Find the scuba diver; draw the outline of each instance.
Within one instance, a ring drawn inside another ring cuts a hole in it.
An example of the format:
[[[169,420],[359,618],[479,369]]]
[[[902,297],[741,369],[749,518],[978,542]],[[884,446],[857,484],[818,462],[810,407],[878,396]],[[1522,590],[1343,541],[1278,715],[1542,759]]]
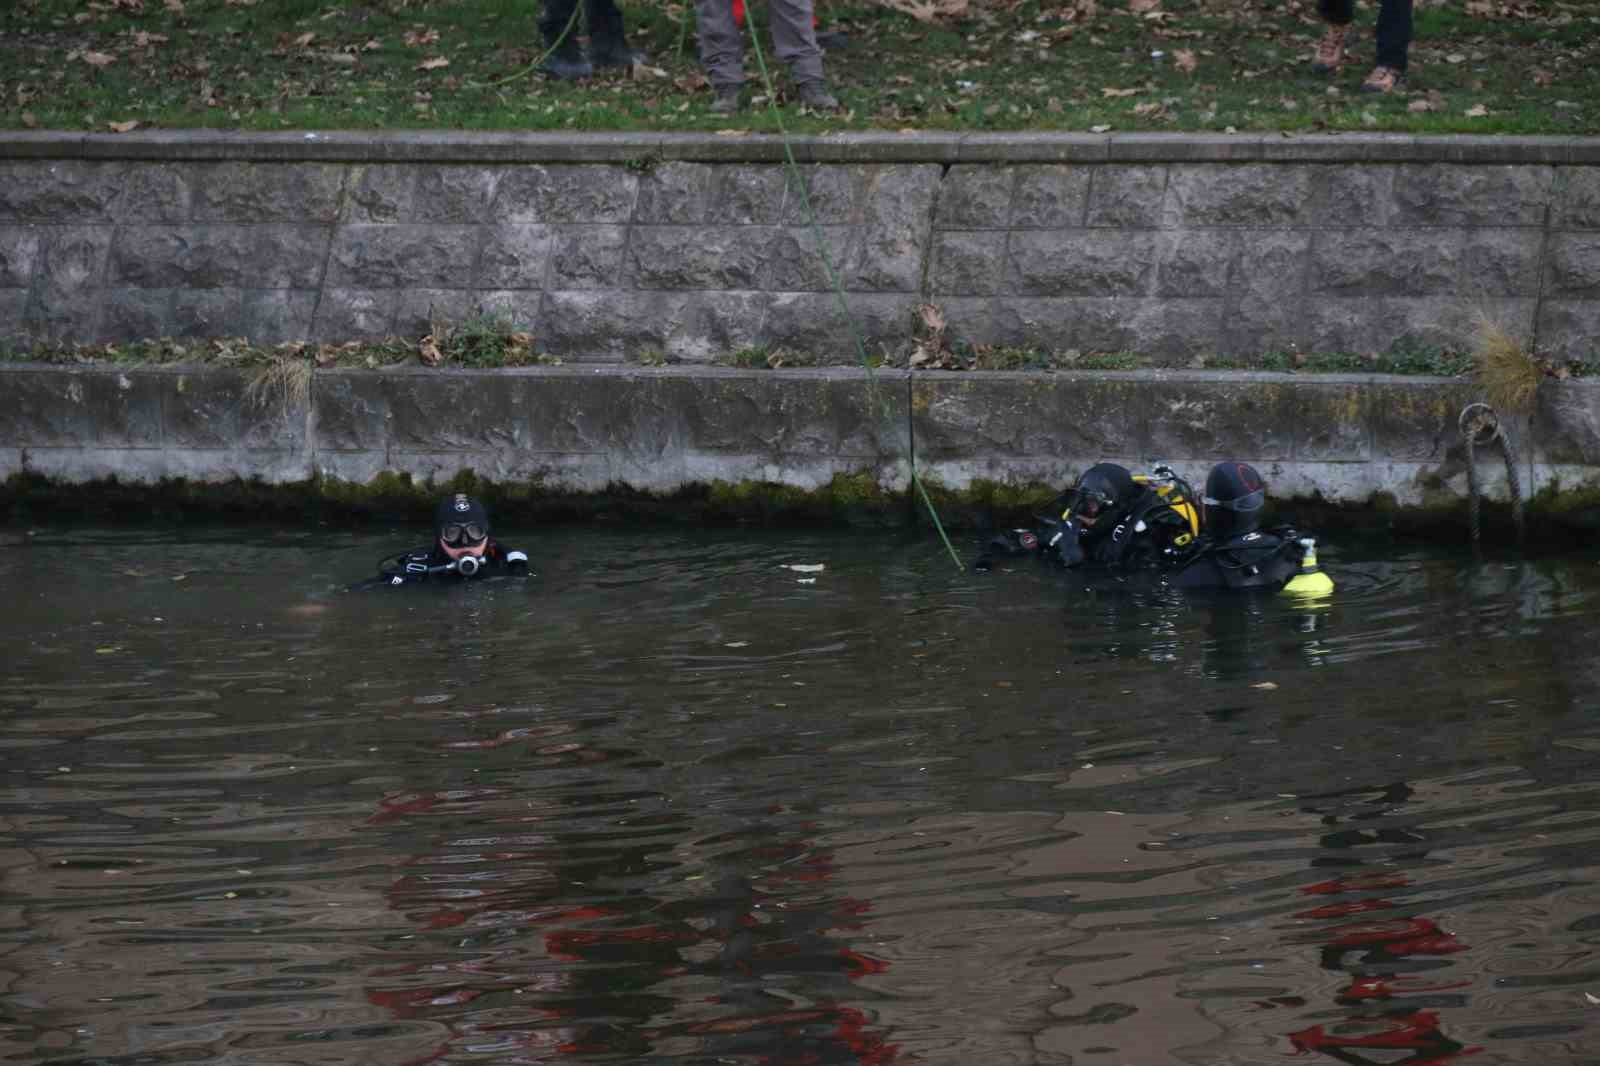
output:
[[[1334,583],[1318,568],[1314,540],[1301,536],[1287,524],[1266,531],[1259,528],[1266,497],[1264,480],[1250,464],[1232,461],[1215,464],[1206,481],[1203,502],[1202,534],[1170,581],[1179,588],[1256,588],[1281,589],[1299,594],[1321,595],[1331,591]]]
[[[1073,487],[1057,497],[1053,509],[1060,508],[1060,518],[1036,516],[1036,529],[1011,529],[992,538],[973,568],[984,572],[992,567],[994,555],[1036,554],[1066,568],[1084,566],[1112,570],[1167,568],[1180,564],[1197,535],[1201,524],[1189,486],[1165,465],[1156,467],[1153,475],[1135,475],[1116,463],[1102,462],[1085,471]]]
[[[431,545],[388,557],[381,561],[378,575],[351,587],[364,588],[380,585],[402,585],[444,578],[459,580],[501,575],[524,576],[528,574],[528,561],[525,552],[508,548],[491,538],[488,514],[482,503],[462,492],[441,500],[434,513],[433,526],[434,540]]]
[[[1128,571],[1154,569],[1169,572],[1171,583],[1180,588],[1265,588],[1319,596],[1331,591],[1334,583],[1318,568],[1313,540],[1284,525],[1267,531],[1259,529],[1266,488],[1257,470],[1242,462],[1224,462],[1212,467],[1198,511],[1191,486],[1168,466],[1156,466],[1152,475],[1136,475],[1114,463],[1098,463],[1083,474],[1074,487],[1057,498],[1060,518],[1038,517],[1036,529],[1011,529],[992,538],[973,568],[982,572],[991,569],[995,555],[1036,554],[1062,566]]]

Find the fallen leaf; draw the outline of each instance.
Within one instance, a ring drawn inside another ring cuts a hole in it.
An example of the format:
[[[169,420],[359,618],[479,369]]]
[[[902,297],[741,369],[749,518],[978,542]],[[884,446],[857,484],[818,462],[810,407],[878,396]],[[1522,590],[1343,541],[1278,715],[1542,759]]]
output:
[[[436,42],[440,38],[436,29],[429,29],[425,31],[409,30],[403,36],[404,44],[408,47],[419,47]]]
[[[1251,685],[1252,688],[1263,690],[1274,690],[1279,687],[1276,683],[1268,681],[1264,681]]]
[[[1441,108],[1431,100],[1424,98],[1419,98],[1411,100],[1407,107],[1408,112],[1418,113],[1423,112],[1437,111]]]
[[[729,128],[715,130],[716,136],[743,136],[750,133],[749,129]]]
[[[339,65],[355,65],[358,61],[356,55],[340,52],[323,53],[323,58],[329,62]]]
[[[1536,86],[1547,87],[1553,83],[1554,76],[1551,72],[1539,69],[1535,69],[1530,72],[1531,79]]]
[[[418,345],[420,359],[426,366],[438,366],[443,360],[443,354],[438,345],[435,337],[431,334],[423,337]]]
[[[1160,6],[1161,0],[1128,0],[1128,11],[1135,13],[1143,13],[1152,11]]]
[[[138,120],[118,121],[108,122],[109,128],[116,133],[126,133],[138,128],[140,124]]]
[[[35,128],[37,124],[37,117],[30,111],[23,111],[20,116],[21,123],[27,128]]]
[[[665,80],[670,77],[669,73],[663,68],[649,65],[642,62],[635,62],[632,66],[630,72],[631,78],[636,81],[647,80]]]
[[[79,56],[85,63],[98,68],[106,66],[116,61],[116,57],[106,53],[95,51],[85,51]]]
[[[1174,50],[1174,67],[1184,73],[1191,73],[1197,68],[1197,59],[1194,52],[1184,49]]]
[[[164,0],[164,6],[167,11],[174,14],[181,15],[185,13],[185,6],[183,0]]]
[[[1142,91],[1140,88],[1123,88],[1102,87],[1101,91],[1103,96],[1109,98],[1119,98],[1134,95]]]
[[[1465,111],[1466,117],[1483,117],[1489,114],[1488,109],[1483,104],[1478,104]]]
[[[1453,65],[1462,63],[1466,61],[1467,56],[1460,53],[1452,53],[1446,56],[1446,62]]]
[[[170,579],[174,582],[181,582],[186,580],[188,576],[187,574],[177,574]]]
[[[315,32],[306,32],[293,39],[293,44],[298,47],[303,48],[309,45],[316,36]]]
[[[419,70],[428,71],[445,68],[449,66],[449,62],[448,58],[441,56],[436,56],[426,59],[417,65],[415,69]]]
[[[1090,127],[1090,132],[1098,134],[1105,133],[1113,128],[1109,125],[1096,125]]]

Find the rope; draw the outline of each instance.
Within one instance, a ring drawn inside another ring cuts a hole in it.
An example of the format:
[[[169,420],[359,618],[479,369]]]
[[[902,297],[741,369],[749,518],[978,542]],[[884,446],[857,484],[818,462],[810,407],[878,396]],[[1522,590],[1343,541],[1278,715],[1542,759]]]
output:
[[[1475,549],[1481,541],[1480,502],[1481,491],[1476,466],[1476,447],[1493,444],[1498,448],[1504,462],[1518,545],[1523,545],[1525,538],[1525,526],[1520,479],[1514,454],[1508,436],[1495,411],[1487,403],[1475,402],[1464,407],[1458,419],[1458,428],[1464,440],[1467,461],[1470,539]]]
[[[847,326],[861,366],[866,370],[870,392],[886,419],[894,415],[887,399],[879,392],[876,372],[871,363],[855,318],[851,315],[841,278],[828,251],[825,237],[813,211],[806,183],[793,152],[790,136],[777,103],[776,89],[760,44],[756,18],[752,13],[745,20],[753,45],[753,50],[767,95],[769,108],[782,138],[785,160],[793,186],[797,191],[806,221],[813,234],[819,255]],[[916,467],[914,438],[910,436],[908,420],[906,451],[910,480],[927,511],[952,562],[962,572],[966,569],[951,542]]]

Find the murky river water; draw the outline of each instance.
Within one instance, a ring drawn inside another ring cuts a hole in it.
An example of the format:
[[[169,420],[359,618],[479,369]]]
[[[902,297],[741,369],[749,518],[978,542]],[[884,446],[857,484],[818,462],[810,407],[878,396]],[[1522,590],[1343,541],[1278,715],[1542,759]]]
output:
[[[1463,553],[1324,544],[1338,594],[1316,608],[1269,597],[1189,597],[1141,584],[1090,589],[1044,570],[959,574],[934,542],[883,535],[553,531],[526,538],[537,577],[473,587],[334,592],[414,534],[46,529],[13,532],[1,562],[0,1061],[8,1063],[1107,1063],[1278,1063],[1298,1050],[1345,1063],[1600,1063],[1600,661],[1600,569],[1590,557],[1476,563]]]

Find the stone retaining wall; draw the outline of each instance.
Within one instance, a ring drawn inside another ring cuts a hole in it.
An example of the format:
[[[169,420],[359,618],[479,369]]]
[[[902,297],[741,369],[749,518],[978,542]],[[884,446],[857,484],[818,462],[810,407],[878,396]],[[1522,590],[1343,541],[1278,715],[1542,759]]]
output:
[[[808,220],[807,203],[869,350],[904,346],[918,302],[940,303],[958,339],[1047,349],[1133,350],[1174,361],[1215,353],[1251,356],[1268,350],[1382,351],[1401,341],[1461,340],[1478,310],[1553,354],[1600,358],[1600,139],[1115,135],[870,135],[806,138],[796,143],[806,197],[773,138],[651,135],[237,134],[186,132],[120,136],[0,133],[0,336],[11,344],[241,335],[259,343],[423,335],[432,325],[490,311],[535,334],[541,349],[568,360],[623,361],[650,352],[700,362],[749,346],[800,348],[846,364],[858,357]]]
[[[665,495],[718,482],[819,490],[843,474],[873,493],[905,491],[911,441],[923,479],[956,495],[1064,485],[1094,461],[1111,458],[1142,469],[1164,460],[1195,479],[1223,457],[1255,462],[1269,478],[1276,498],[1436,509],[1456,506],[1466,493],[1466,466],[1456,418],[1476,392],[1459,379],[1177,371],[1122,373],[869,373],[854,369],[776,371],[582,366],[491,371],[318,371],[303,402],[287,393],[253,393],[245,373],[216,369],[23,366],[0,370],[0,479],[34,473],[59,483],[258,480],[271,485],[314,483],[330,495],[392,475],[438,485],[468,470],[482,482],[551,500],[618,491]],[[1525,495],[1554,488],[1571,495],[1600,487],[1600,386],[1570,382],[1543,388],[1534,415],[1509,422]],[[1507,478],[1497,453],[1487,453],[1479,467],[1489,496],[1505,499]]]

